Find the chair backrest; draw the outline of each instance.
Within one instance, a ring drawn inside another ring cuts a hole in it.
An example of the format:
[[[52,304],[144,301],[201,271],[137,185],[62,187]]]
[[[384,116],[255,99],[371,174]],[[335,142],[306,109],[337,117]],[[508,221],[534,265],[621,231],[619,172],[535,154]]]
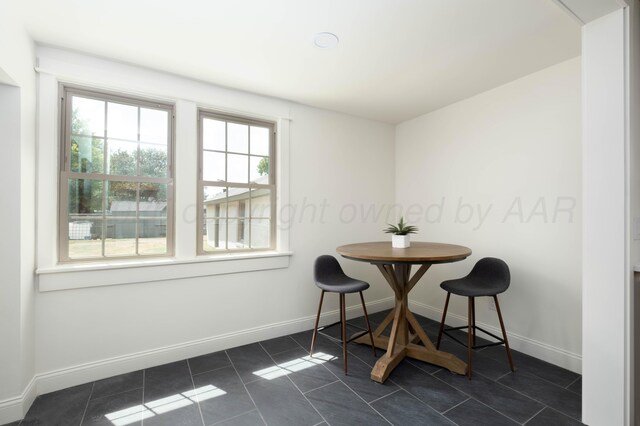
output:
[[[315,260],[314,267],[314,279],[316,283],[321,283],[327,285],[336,284],[336,279],[344,278],[346,276],[336,258],[330,255],[321,255]]]
[[[510,284],[510,271],[508,265],[501,259],[491,257],[487,257],[479,260],[474,266],[468,276],[474,278],[478,284],[486,283],[492,287],[497,289],[501,292],[506,291]]]

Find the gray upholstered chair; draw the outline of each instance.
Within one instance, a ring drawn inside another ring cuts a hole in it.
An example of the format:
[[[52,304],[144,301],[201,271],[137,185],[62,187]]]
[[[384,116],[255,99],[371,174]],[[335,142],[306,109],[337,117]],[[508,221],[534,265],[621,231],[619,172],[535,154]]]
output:
[[[510,273],[508,265],[501,259],[488,257],[479,260],[474,266],[472,270],[466,277],[445,281],[439,286],[447,292],[447,295],[436,346],[439,350],[442,335],[443,333],[468,348],[468,363],[467,376],[471,379],[472,363],[472,350],[484,347],[504,344],[505,346],[511,370],[515,371],[512,357],[498,301],[497,295],[507,290],[510,284]],[[493,297],[502,332],[502,338],[477,326],[475,322],[475,298],[485,296]],[[468,297],[468,325],[459,327],[445,327],[445,321],[451,293],[458,295]],[[476,329],[484,332],[497,340],[497,342],[481,345],[476,345]],[[469,341],[465,344],[447,331],[458,330],[467,328]]]
[[[340,297],[340,319],[345,375],[347,374],[347,343],[352,340],[361,336],[368,332],[370,338],[374,356],[376,355],[373,337],[362,292],[369,288],[369,284],[363,281],[351,278],[344,273],[340,265],[335,257],[328,255],[322,255],[317,258],[314,265],[314,276],[315,284],[322,290],[320,300],[318,311],[311,342],[310,355],[313,356],[314,347],[317,335],[320,316],[325,292],[339,293]],[[351,339],[347,340],[346,335],[346,316],[345,295],[348,293],[355,293],[359,293],[363,309],[366,322],[368,328],[364,332],[354,335]],[[339,323],[335,323],[322,327],[326,328]]]

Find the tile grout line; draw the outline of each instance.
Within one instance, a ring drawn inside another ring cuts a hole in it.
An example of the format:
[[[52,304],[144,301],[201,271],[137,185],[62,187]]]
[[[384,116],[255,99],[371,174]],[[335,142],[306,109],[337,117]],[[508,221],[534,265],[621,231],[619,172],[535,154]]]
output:
[[[521,424],[525,425],[548,407],[545,404],[545,406],[528,419]]]
[[[581,376],[583,375],[579,375],[579,376],[565,387],[565,388],[569,389],[568,388],[574,384],[583,377]]]
[[[472,399],[472,397],[468,397],[468,398],[453,406],[446,410],[442,412],[439,413],[444,416],[445,416],[447,412],[448,412],[459,406]]]
[[[502,412],[496,409],[476,398],[471,395],[458,387],[448,383],[438,377],[434,373],[433,377],[445,384],[450,386],[463,394],[487,407],[492,410],[513,421],[519,424],[521,423],[514,419]],[[547,405],[540,402],[541,401],[534,400],[523,394],[521,395],[534,401],[540,403],[545,406]],[[482,376],[487,379],[491,381],[492,380],[485,376],[480,373],[475,373]],[[510,388],[507,389],[518,392]],[[503,386],[501,383],[495,382]],[[440,370],[444,372],[444,369]]]
[[[501,382],[495,382],[507,388],[512,391],[517,393],[524,397],[528,398],[545,406],[555,410],[559,412],[572,419],[580,421],[582,419],[578,419],[569,414],[565,412],[550,406],[546,403],[532,396],[526,394]],[[574,392],[570,391],[569,392],[577,396],[582,396]],[[559,389],[568,390],[556,385]],[[582,412],[582,404],[580,404],[580,408]],[[539,376],[534,376],[537,377]]]
[[[90,393],[86,403],[85,406],[79,425],[81,426],[84,421],[89,404],[91,400],[91,396],[92,396],[95,385],[95,380],[92,384]]]
[[[226,422],[237,418],[247,414],[255,411],[257,412],[258,411],[257,408],[253,408],[255,409],[249,410],[244,412],[233,416],[228,418],[217,421],[210,426],[213,426],[218,425],[224,422]]]
[[[237,375],[245,390],[245,391],[251,400],[258,413],[264,424],[265,425],[267,425],[267,423],[258,407],[250,393],[238,371],[229,355],[227,350],[224,351],[224,352]]]
[[[293,381],[289,376],[289,374],[285,375],[289,381],[310,405],[318,414],[324,422],[328,424],[329,426],[329,423],[326,419],[307,397]],[[260,342],[258,342],[259,346],[265,351],[272,361],[277,367],[278,363],[275,360],[264,348]],[[323,422],[318,422],[321,423]]]
[[[335,379],[337,380],[335,380],[331,382],[315,388],[314,388],[302,393],[306,394],[310,393],[328,386],[334,384],[340,380]]]
[[[202,423],[203,426],[205,426],[205,423],[200,404],[200,400],[199,396],[195,391],[195,383],[193,377],[192,371],[190,366],[189,359],[186,359],[187,366],[189,371],[190,379],[191,379],[192,387],[194,391],[197,402],[198,409]]]
[[[368,404],[372,404],[378,401],[394,394],[404,390],[403,388],[399,387],[399,388],[386,395],[379,397],[369,402],[368,403]]]
[[[200,372],[191,375],[193,376],[191,377],[196,376],[209,373],[220,370],[222,369],[231,367],[231,365],[224,365],[226,366],[217,367],[213,369]],[[187,360],[188,362],[188,359]]]

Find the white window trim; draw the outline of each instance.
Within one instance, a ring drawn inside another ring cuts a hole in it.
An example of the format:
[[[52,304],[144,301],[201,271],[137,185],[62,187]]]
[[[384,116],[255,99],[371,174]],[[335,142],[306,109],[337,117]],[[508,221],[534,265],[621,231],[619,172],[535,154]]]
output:
[[[151,71],[131,68],[122,64],[109,64],[128,69],[121,72],[104,72],[92,62],[102,61],[80,56],[83,62],[72,67],[53,58],[45,58],[46,68],[39,69],[37,160],[37,267],[36,272],[38,288],[41,292],[180,279],[283,268],[287,268],[292,254],[289,250],[289,231],[287,226],[277,225],[276,249],[272,251],[202,256],[196,254],[196,223],[181,217],[196,205],[197,181],[194,165],[197,161],[197,109],[201,108],[251,116],[276,122],[276,156],[277,212],[289,204],[289,158],[290,120],[287,116],[287,109],[279,102],[271,103],[256,95],[254,99],[248,99],[247,93],[229,97],[229,91],[211,86],[205,88],[211,91],[223,91],[226,105],[213,105],[198,97],[202,90],[203,83]],[[60,144],[57,136],[59,127],[58,94],[59,76],[63,76],[63,83],[76,84],[111,91],[116,91],[174,102],[176,106],[175,203],[175,253],[173,258],[118,259],[78,264],[59,264],[57,259],[58,163]],[[152,77],[170,80],[177,87],[175,97],[155,93],[158,81],[147,82],[146,73],[152,73]],[[118,86],[122,75],[131,75],[136,84],[129,87]],[[250,108],[242,109],[246,103]]]
[[[198,259],[182,260],[173,258],[127,261],[127,260],[104,262],[93,264],[88,263],[69,265],[62,265],[49,268],[41,268],[37,270],[39,290],[43,292],[128,284],[132,284],[192,278],[285,268],[289,266],[291,252],[260,252],[206,257],[201,255]]]

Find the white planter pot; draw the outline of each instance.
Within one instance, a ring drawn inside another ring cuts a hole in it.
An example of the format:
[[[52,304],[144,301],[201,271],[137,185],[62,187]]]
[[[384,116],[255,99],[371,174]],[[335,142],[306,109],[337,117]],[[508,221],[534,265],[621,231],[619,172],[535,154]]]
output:
[[[408,248],[410,245],[410,235],[408,234],[406,235],[392,235],[392,247],[395,248]]]

